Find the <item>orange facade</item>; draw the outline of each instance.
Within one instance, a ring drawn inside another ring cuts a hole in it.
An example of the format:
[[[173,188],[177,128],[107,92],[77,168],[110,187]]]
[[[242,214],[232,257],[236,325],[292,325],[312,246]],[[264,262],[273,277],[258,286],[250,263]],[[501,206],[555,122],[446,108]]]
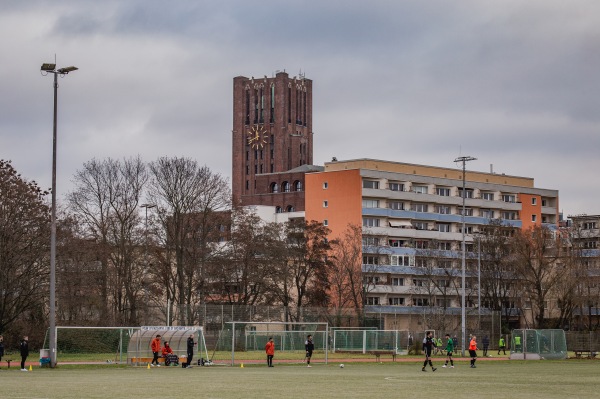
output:
[[[305,217],[307,221],[313,220],[323,223],[327,220],[327,225],[331,230],[330,238],[333,239],[342,236],[348,225],[362,225],[362,180],[359,169],[338,171],[311,173],[306,175]]]
[[[542,217],[541,216],[541,196],[537,195],[525,194],[519,193],[519,200],[521,203],[522,208],[520,212],[520,219],[522,223],[522,229],[526,230],[535,226],[541,226]]]

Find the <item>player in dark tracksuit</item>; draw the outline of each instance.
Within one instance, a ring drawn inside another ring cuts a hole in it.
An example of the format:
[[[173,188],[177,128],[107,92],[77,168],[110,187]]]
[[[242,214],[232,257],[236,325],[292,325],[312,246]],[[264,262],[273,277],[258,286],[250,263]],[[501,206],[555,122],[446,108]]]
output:
[[[436,346],[435,341],[433,340],[431,332],[427,332],[425,339],[423,341],[423,350],[425,354],[425,360],[422,368],[422,372],[427,370],[425,369],[428,363],[429,364],[433,372],[437,370],[436,369],[433,365],[431,361],[431,357],[433,348]]]
[[[308,335],[305,344],[306,357],[307,367],[311,367],[310,364],[311,359],[314,348],[314,344],[312,339],[312,335]]]
[[[187,362],[186,367],[191,367],[191,364],[193,356],[195,342],[194,341],[194,334],[190,334],[190,335],[187,340]]]

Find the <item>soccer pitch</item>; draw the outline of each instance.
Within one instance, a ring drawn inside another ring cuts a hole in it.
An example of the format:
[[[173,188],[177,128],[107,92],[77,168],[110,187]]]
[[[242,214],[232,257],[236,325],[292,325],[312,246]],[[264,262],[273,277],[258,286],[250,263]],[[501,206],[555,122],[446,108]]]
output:
[[[2,382],[2,397],[13,398],[167,398],[325,398],[371,398],[394,397],[429,398],[537,398],[592,397],[600,393],[600,362],[583,360],[557,361],[479,361],[476,369],[469,368],[468,363],[459,362],[454,369],[443,369],[440,361],[433,363],[438,368],[436,372],[421,372],[421,364],[404,362],[392,363],[346,363],[343,369],[337,364],[315,364],[311,369],[302,364],[277,364],[275,359],[275,368],[268,368],[264,365],[247,365],[243,368],[226,366],[196,367],[189,369],[178,367],[153,368],[116,366],[63,366],[53,370],[36,368],[27,373],[14,369],[0,371]]]

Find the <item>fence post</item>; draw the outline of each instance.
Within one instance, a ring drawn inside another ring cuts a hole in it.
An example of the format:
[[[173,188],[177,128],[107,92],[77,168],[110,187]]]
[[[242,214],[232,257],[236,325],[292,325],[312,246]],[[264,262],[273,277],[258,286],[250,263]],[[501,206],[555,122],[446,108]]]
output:
[[[366,331],[368,330],[363,330],[363,354],[367,353],[366,352]]]

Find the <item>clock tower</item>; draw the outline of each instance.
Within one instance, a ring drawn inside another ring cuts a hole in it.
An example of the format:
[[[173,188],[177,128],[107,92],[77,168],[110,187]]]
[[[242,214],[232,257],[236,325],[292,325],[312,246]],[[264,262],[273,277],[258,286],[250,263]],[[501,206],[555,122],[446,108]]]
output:
[[[291,77],[285,72],[277,72],[275,77],[251,78],[240,76],[234,78],[233,97],[232,162],[232,192],[234,201],[243,205],[275,205],[277,212],[304,211],[304,174],[317,168],[311,165],[313,161],[312,100],[312,81],[302,75]]]

